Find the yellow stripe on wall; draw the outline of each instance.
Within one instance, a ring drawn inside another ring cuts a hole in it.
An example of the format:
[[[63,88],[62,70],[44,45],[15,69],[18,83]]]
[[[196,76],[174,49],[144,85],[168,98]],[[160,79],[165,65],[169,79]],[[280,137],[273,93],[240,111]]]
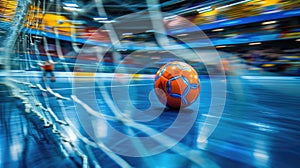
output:
[[[90,72],[73,72],[74,77],[94,77],[96,73]]]

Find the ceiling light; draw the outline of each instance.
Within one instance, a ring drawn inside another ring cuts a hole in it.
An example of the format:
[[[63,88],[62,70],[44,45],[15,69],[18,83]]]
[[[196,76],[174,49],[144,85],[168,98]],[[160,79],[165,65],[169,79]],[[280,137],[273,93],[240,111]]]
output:
[[[72,7],[63,7],[63,9],[73,12],[80,12],[85,11],[83,9]]]
[[[262,14],[270,14],[280,12],[283,10],[271,10],[273,11],[269,11],[261,13]]]
[[[68,22],[74,24],[86,24],[86,21],[80,20],[64,20],[64,22]]]
[[[243,1],[242,1],[230,4],[219,7],[216,8],[216,10],[217,10],[229,7],[233,6],[247,2],[252,0],[245,0]]]
[[[122,33],[123,36],[126,36],[133,35],[133,33]]]
[[[197,9],[197,12],[200,13],[208,12],[212,10],[211,6],[206,6],[208,7],[205,7]]]
[[[156,32],[154,30],[148,30],[144,31],[147,33]]]
[[[262,25],[266,25],[273,24],[277,23],[277,21],[265,21],[267,22],[262,22]]]
[[[217,32],[225,30],[222,28],[218,28],[220,29],[215,29],[211,31],[213,32]]]
[[[252,43],[247,44],[249,45],[260,45],[262,43],[260,42],[254,42]]]
[[[32,36],[33,38],[38,39],[42,39],[42,37],[38,36]]]
[[[183,37],[189,35],[187,34],[178,34],[177,36],[179,37]]]
[[[216,48],[224,48],[228,46],[225,45],[219,45],[221,46],[216,46]]]
[[[111,20],[100,20],[96,22],[103,23],[113,23],[117,21]]]
[[[75,8],[79,7],[78,4],[72,3],[64,3],[63,2],[64,6],[69,7],[75,7]]]
[[[94,17],[93,20],[97,21],[106,20],[109,18],[101,17]]]
[[[165,20],[172,20],[176,18],[177,16],[178,15],[174,15],[170,16],[164,17]]]

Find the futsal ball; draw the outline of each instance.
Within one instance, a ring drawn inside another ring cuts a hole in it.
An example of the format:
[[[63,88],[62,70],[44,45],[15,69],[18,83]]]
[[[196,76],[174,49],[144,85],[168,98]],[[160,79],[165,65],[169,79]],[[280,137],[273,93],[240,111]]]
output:
[[[200,85],[198,75],[193,67],[185,63],[177,61],[173,61],[166,64],[159,69],[155,76],[155,92],[160,102],[170,108],[177,109],[182,107],[186,107],[192,104],[198,97],[200,90]]]

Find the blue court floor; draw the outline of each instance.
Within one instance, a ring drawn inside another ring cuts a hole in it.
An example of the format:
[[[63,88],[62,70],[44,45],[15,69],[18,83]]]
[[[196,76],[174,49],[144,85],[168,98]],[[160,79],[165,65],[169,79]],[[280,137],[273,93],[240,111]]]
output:
[[[225,167],[232,168],[265,167],[288,168],[299,167],[300,159],[300,108],[299,104],[300,96],[300,77],[253,77],[249,76],[220,78],[201,77],[201,88],[200,95],[195,104],[179,111],[164,108],[153,93],[154,76],[133,76],[119,75],[114,77],[110,76],[101,76],[86,78],[57,76],[56,82],[43,82],[38,75],[18,74],[7,80],[3,79],[0,88],[1,131],[0,136],[0,167],[10,168],[21,167],[35,168],[46,167],[161,167],[171,168],[200,167]]]

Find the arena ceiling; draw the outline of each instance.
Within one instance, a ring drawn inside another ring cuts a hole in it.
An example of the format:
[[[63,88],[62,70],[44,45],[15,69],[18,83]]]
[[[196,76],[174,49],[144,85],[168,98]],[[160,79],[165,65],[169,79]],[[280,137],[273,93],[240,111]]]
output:
[[[61,3],[57,3],[57,0],[46,0],[47,12],[58,12],[62,14],[73,20],[85,20],[88,25],[97,26],[101,25],[101,23],[93,18],[106,18],[109,22],[109,20],[113,20],[121,16],[144,11],[148,10],[147,0],[60,0]],[[164,12],[171,14],[182,15],[192,15],[197,13],[197,9],[207,6],[211,6],[216,5],[236,2],[238,0],[158,0],[160,9],[163,13]],[[99,8],[102,1],[105,12],[99,10]],[[39,0],[36,0],[35,3]],[[101,21],[104,22],[105,20]]]

